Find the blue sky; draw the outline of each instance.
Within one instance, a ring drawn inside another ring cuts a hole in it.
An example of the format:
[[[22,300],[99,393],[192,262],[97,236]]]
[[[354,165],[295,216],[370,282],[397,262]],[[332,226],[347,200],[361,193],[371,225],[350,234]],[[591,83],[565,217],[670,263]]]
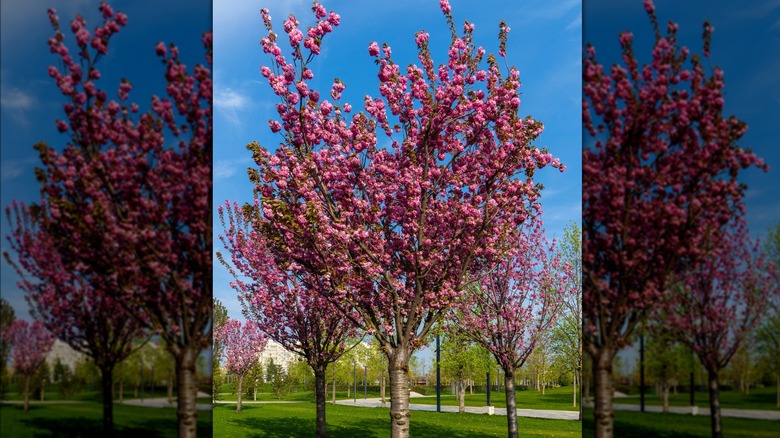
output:
[[[88,28],[92,30],[100,21],[98,0],[80,0],[65,2],[55,2],[51,0],[26,0],[22,1],[3,1],[0,7],[0,51],[1,61],[0,88],[2,103],[0,115],[0,154],[2,165],[0,204],[3,208],[15,199],[28,202],[39,202],[39,187],[32,172],[40,160],[32,145],[42,140],[53,146],[66,144],[67,136],[57,133],[54,121],[65,118],[62,109],[64,98],[46,72],[49,65],[59,65],[58,58],[49,52],[47,40],[53,33],[47,15],[47,9],[55,4],[66,39],[74,43],[68,47],[75,55],[75,43],[69,30],[69,22],[79,13],[86,19]],[[112,38],[108,54],[97,64],[103,76],[97,84],[112,96],[123,76],[135,85],[129,99],[138,103],[142,110],[149,108],[151,94],[165,95],[164,67],[153,49],[158,41],[174,42],[179,46],[181,57],[188,66],[204,62],[201,34],[211,28],[211,3],[201,0],[164,2],[149,0],[109,2],[115,10],[128,14],[128,25]],[[18,279],[12,268],[4,260],[0,262],[2,278],[2,296],[13,305],[17,317],[28,318],[28,307],[16,285]],[[3,212],[1,232],[3,252],[7,250],[7,221]]]
[[[507,52],[508,64],[518,66],[522,83],[520,113],[526,115],[531,114],[546,126],[536,145],[546,147],[568,167],[563,174],[552,168],[539,171],[535,175],[545,186],[541,199],[547,231],[550,236],[562,236],[564,226],[572,221],[581,222],[581,1],[493,1],[488,5],[462,0],[450,0],[457,27],[467,19],[476,25],[475,41],[490,53],[498,52],[498,24],[503,18],[511,28]],[[269,8],[277,32],[286,43],[282,23],[290,13],[295,14],[304,30],[313,20],[310,1],[292,1],[280,2],[238,0],[218,2],[214,8],[215,50],[215,115],[214,180],[215,205],[228,200],[242,202],[251,200],[251,189],[245,169],[253,163],[245,145],[254,140],[269,148],[282,139],[269,131],[267,120],[278,117],[274,108],[276,100],[259,69],[271,60],[262,51],[258,41],[266,34],[259,11],[263,7]],[[323,52],[313,69],[320,89],[328,90],[335,76],[348,85],[342,101],[361,109],[364,94],[378,96],[376,67],[367,49],[370,42],[387,43],[392,47],[394,60],[402,66],[417,62],[414,33],[422,28],[429,33],[434,61],[437,65],[445,60],[449,31],[437,1],[402,0],[392,2],[334,1],[322,3],[329,9],[334,9],[341,17],[341,25],[324,39]],[[241,318],[241,308],[229,283],[233,278],[216,262],[214,272],[214,296],[225,305],[231,317]],[[218,217],[215,213],[215,235],[221,232]],[[216,236],[213,249],[225,252]],[[284,51],[290,45],[280,44]]]
[[[702,24],[707,19],[715,29],[711,44],[710,64],[721,68],[724,72],[725,115],[734,115],[748,124],[748,131],[739,143],[744,147],[749,147],[771,166],[768,173],[754,169],[743,171],[739,178],[748,185],[745,198],[748,225],[754,237],[765,238],[769,227],[780,222],[780,198],[777,194],[780,181],[780,87],[780,0],[745,2],[691,0],[687,1],[655,0],[656,11],[661,27],[671,20],[679,24],[678,41],[689,48],[692,53],[702,53]],[[634,34],[634,49],[642,64],[648,61],[654,40],[652,27],[640,1],[599,0],[584,2],[583,42],[595,46],[597,59],[604,64],[611,65],[620,59],[619,33],[627,29]],[[624,351],[625,358],[633,362],[637,355],[634,348]]]

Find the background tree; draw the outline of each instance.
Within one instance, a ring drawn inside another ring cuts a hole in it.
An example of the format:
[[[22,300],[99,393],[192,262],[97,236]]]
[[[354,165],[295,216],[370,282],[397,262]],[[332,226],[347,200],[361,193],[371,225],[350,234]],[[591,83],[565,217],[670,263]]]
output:
[[[459,405],[459,413],[465,413],[465,389],[467,378],[471,378],[476,373],[477,369],[482,369],[481,362],[480,352],[473,343],[453,335],[445,337],[441,346],[442,352],[440,365],[442,374],[451,381],[455,383],[456,391],[456,395]]]
[[[272,66],[260,69],[280,101],[277,106],[281,121],[271,120],[270,130],[283,133],[283,141],[273,154],[255,143],[249,145],[258,168],[249,170],[258,198],[252,217],[272,225],[264,230],[277,251],[330,284],[328,298],[346,313],[354,309],[361,317],[360,325],[374,336],[388,358],[391,393],[391,437],[409,436],[408,362],[432,327],[465,290],[473,272],[494,266],[500,254],[501,237],[512,235],[533,210],[541,190],[531,178],[536,170],[549,164],[564,169],[550,154],[531,145],[544,128],[535,119],[519,117],[519,71],[511,67],[504,77],[495,56],[489,56],[483,70],[484,49],[474,47],[471,36],[475,26],[465,22],[462,35],[457,32],[446,0],[439,3],[453,34],[447,61],[436,71],[430,53],[427,32],[416,33],[420,66],[408,66],[405,76],[391,57],[391,48],[373,43],[367,48],[378,64],[381,98],[366,98],[364,111],[347,120],[352,106],[338,102],[346,85],[336,78],[329,93],[332,101],[312,86],[313,64],[325,36],[340,23],[340,17],[316,3],[313,8],[317,22],[305,36],[294,16],[285,21],[285,31],[293,48],[290,62],[283,56],[267,10],[261,11],[269,34],[261,40],[264,52],[272,55]],[[504,56],[508,27],[501,22],[499,56]],[[376,131],[384,132],[391,146],[383,148]]]
[[[519,235],[510,242],[504,259],[495,270],[481,280],[478,286],[459,305],[454,328],[465,337],[478,343],[490,351],[504,372],[508,433],[510,437],[518,437],[514,381],[515,370],[521,367],[554,324],[566,295],[572,293],[568,280],[571,266],[561,264],[560,255],[554,251],[554,244],[547,244],[540,218],[525,222]]]
[[[759,322],[770,296],[777,297],[780,290],[773,282],[773,265],[767,265],[757,245],[751,242],[744,224],[738,222],[720,233],[712,234],[702,250],[706,256],[694,265],[688,265],[686,271],[679,279],[680,283],[669,296],[666,308],[665,324],[675,328],[679,340],[696,353],[708,374],[712,436],[718,438],[723,435],[721,422],[719,392],[719,374],[726,366]]]
[[[212,339],[212,397],[213,401],[219,400],[222,385],[224,382],[219,358],[221,358],[223,346],[217,339]],[[218,299],[213,299],[212,314],[212,332],[219,330],[228,319],[227,310]]]
[[[79,49],[77,56],[71,56],[59,27],[59,19],[53,9],[48,14],[56,35],[49,39],[50,50],[62,60],[62,68],[50,67],[49,72],[68,101],[64,106],[67,121],[57,120],[56,125],[61,132],[67,132],[71,140],[60,153],[44,144],[37,144],[43,166],[36,175],[42,186],[42,198],[37,224],[51,235],[60,237],[54,242],[61,256],[75,266],[86,267],[97,277],[114,287],[103,287],[133,315],[163,337],[176,359],[180,436],[195,437],[196,401],[195,362],[199,352],[210,344],[209,320],[211,316],[210,188],[211,144],[211,33],[206,33],[203,38],[208,66],[195,65],[192,75],[178,57],[178,48],[159,43],[155,49],[165,65],[168,98],[151,97],[152,111],[138,115],[138,105],[125,103],[132,86],[128,80],[121,80],[115,101],[95,85],[101,75],[94,65],[108,50],[108,41],[128,19],[103,2],[100,7],[104,22],[91,33],[80,16],[70,23]],[[178,143],[166,148],[166,138]]]
[[[735,117],[723,117],[723,71],[717,68],[707,75],[703,58],[693,54],[688,65],[689,50],[677,44],[677,25],[671,22],[662,36],[652,1],[645,0],[644,6],[650,18],[656,36],[651,62],[641,67],[635,55],[630,32],[621,33],[622,65],[614,64],[608,72],[596,59],[596,50],[589,44],[583,62],[583,127],[595,144],[583,150],[583,201],[584,343],[586,351],[593,357],[595,396],[596,438],[612,437],[613,431],[612,401],[614,386],[611,376],[612,363],[617,351],[629,344],[634,329],[644,318],[647,310],[656,308],[669,290],[671,275],[681,269],[680,262],[701,258],[701,242],[707,228],[721,226],[740,213],[744,187],[736,181],[739,170],[753,165],[765,169],[764,163],[748,150],[736,145],[747,126]],[[708,58],[712,28],[705,22],[703,57]]]
[[[245,315],[255,321],[270,338],[306,361],[315,374],[316,432],[319,438],[326,437],[325,396],[326,374],[328,365],[337,360],[347,349],[346,340],[356,337],[356,322],[360,318],[354,311],[345,316],[328,298],[331,284],[317,275],[312,275],[299,267],[286,253],[274,253],[273,248],[263,233],[255,230],[271,227],[270,223],[261,219],[252,221],[252,206],[247,205],[243,207],[227,202],[225,207],[219,206],[220,220],[226,235],[220,237],[226,250],[231,253],[231,266],[218,251],[217,257],[235,278],[231,285],[238,293]]]
[[[235,374],[238,380],[237,392],[238,396],[236,412],[241,412],[242,386],[244,378],[252,367],[257,364],[259,357],[267,342],[267,337],[256,322],[249,320],[242,324],[239,320],[228,319],[219,330],[213,334],[223,345],[223,354],[226,360],[226,367],[227,371]]]
[[[669,412],[669,396],[671,387],[685,377],[685,373],[689,370],[689,360],[690,350],[677,343],[675,339],[668,334],[658,333],[649,337],[646,345],[645,360],[645,364],[648,374],[656,379],[660,388],[659,394],[662,401],[662,412],[666,413]]]
[[[24,412],[27,413],[29,408],[30,386],[32,377],[36,371],[43,363],[54,342],[54,336],[46,329],[44,324],[37,320],[29,323],[25,320],[18,319],[4,329],[2,336],[5,343],[11,351],[14,371],[24,377]]]
[[[266,380],[268,384],[270,384],[272,391],[277,400],[281,400],[284,395],[286,395],[290,387],[287,373],[281,365],[276,365],[271,358],[266,365]]]
[[[0,400],[4,399],[7,388],[8,380],[11,378],[8,374],[7,364],[10,352],[10,348],[5,342],[4,337],[0,336]],[[15,321],[15,312],[8,302],[4,299],[0,297],[0,333],[4,333],[9,326]]]
[[[554,338],[555,348],[561,360],[565,362],[565,368],[571,371],[573,376],[573,406],[577,406],[577,399],[581,397],[582,377],[582,259],[582,247],[581,230],[576,223],[571,223],[564,230],[564,236],[560,243],[559,248],[562,261],[570,266],[569,287],[573,292],[564,300],[561,314],[556,323],[554,330]],[[580,420],[581,418],[582,410],[580,405]]]
[[[251,367],[246,376],[246,380],[251,384],[247,386],[247,395],[249,395],[249,391],[251,390],[253,401],[257,401],[257,396],[258,388],[262,388],[265,382],[264,377],[264,369],[263,365],[259,360],[255,365]]]

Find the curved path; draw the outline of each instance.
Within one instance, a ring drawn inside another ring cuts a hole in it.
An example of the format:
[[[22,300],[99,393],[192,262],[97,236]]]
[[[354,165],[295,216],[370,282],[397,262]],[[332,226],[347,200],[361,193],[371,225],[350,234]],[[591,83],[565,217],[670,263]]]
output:
[[[721,416],[726,417],[754,419],[767,420],[780,420],[780,410],[761,410],[721,408]],[[639,412],[641,407],[637,404],[613,404],[614,410],[632,411]],[[691,406],[669,406],[669,412],[671,413],[691,415]],[[651,412],[658,413],[662,412],[662,406],[645,404],[645,412]],[[698,407],[696,415],[703,416],[710,416],[710,411],[709,407]],[[594,403],[589,403],[584,406],[592,408]]]
[[[523,409],[517,409],[517,415],[523,417],[529,417],[551,419],[574,420],[578,420],[579,413],[575,411],[549,410]],[[345,400],[337,400],[336,403],[342,405],[364,407],[381,407],[381,398],[367,398],[369,399]],[[431,411],[436,411],[436,405],[420,404],[410,403],[410,410]],[[487,407],[481,407],[465,406],[466,413],[483,414],[487,413]],[[458,406],[442,405],[441,412],[458,412]],[[494,415],[507,415],[506,408],[496,408],[494,410]],[[389,400],[387,404],[389,408]]]

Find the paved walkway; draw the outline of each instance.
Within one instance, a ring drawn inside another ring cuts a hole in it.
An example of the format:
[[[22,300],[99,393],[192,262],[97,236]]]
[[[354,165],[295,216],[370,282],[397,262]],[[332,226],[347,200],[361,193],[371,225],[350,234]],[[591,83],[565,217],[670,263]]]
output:
[[[528,417],[552,419],[577,420],[579,412],[575,411],[547,410],[523,409],[517,409],[517,415],[523,417]],[[381,407],[381,398],[367,398],[369,399],[345,400],[337,400],[335,403],[348,406],[369,407]],[[410,403],[410,410],[431,411],[436,411],[436,405],[420,404]],[[483,414],[487,413],[487,407],[481,407],[465,406],[466,413]],[[458,406],[446,405],[441,405],[441,412],[458,412]],[[494,410],[494,415],[507,415],[506,408],[496,408]],[[389,408],[389,399],[387,399],[387,405]]]
[[[756,410],[725,408],[721,408],[721,416],[726,417],[754,419],[769,420],[780,420],[780,410]],[[616,410],[632,411],[639,412],[640,408],[639,404],[614,404],[613,407]],[[669,413],[685,414],[691,415],[691,406],[669,406]],[[656,405],[649,405],[645,404],[645,412],[654,412],[658,413],[662,412],[662,406]],[[710,411],[709,407],[698,407],[698,411],[695,415],[706,416],[710,416]],[[584,406],[592,408],[594,403],[584,404]]]

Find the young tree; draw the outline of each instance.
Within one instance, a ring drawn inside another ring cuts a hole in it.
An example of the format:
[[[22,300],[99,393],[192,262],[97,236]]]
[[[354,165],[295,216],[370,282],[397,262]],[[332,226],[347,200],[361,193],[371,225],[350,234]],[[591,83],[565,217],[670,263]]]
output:
[[[121,80],[115,101],[95,85],[101,74],[95,64],[108,50],[109,40],[128,19],[103,2],[100,7],[104,22],[92,32],[88,31],[84,20],[79,16],[70,23],[78,48],[77,56],[69,53],[55,10],[48,11],[55,34],[49,41],[50,50],[61,58],[62,68],[50,67],[49,72],[68,101],[64,106],[67,121],[57,120],[57,128],[70,136],[70,143],[60,152],[42,143],[37,145],[43,165],[36,175],[43,186],[36,224],[54,239],[56,250],[69,265],[92,271],[90,281],[102,280],[101,289],[126,308],[130,314],[161,335],[176,359],[179,427],[181,437],[195,437],[196,408],[195,362],[199,352],[210,344],[211,290],[210,214],[211,116],[211,33],[205,33],[203,38],[208,66],[196,65],[191,74],[179,58],[177,47],[159,43],[155,49],[165,65],[167,98],[152,97],[151,112],[140,114],[138,105],[125,103],[132,86],[128,80]],[[177,141],[176,146],[166,147],[166,138]]]
[[[287,393],[289,386],[287,375],[284,368],[280,365],[276,365],[273,361],[273,359],[270,359],[266,367],[266,380],[271,386],[273,392],[277,399],[277,400],[281,400],[283,396]]]
[[[283,56],[267,10],[261,12],[269,34],[261,40],[264,52],[272,56],[272,66],[260,69],[280,101],[276,106],[281,119],[269,122],[272,132],[283,132],[283,142],[273,154],[256,143],[248,145],[258,167],[249,171],[258,198],[252,217],[269,225],[262,229],[274,249],[332,286],[317,291],[330,293],[329,300],[349,313],[353,308],[361,316],[360,325],[375,337],[388,358],[391,395],[391,437],[407,437],[409,432],[408,363],[414,351],[454,301],[466,291],[472,272],[493,266],[500,255],[503,237],[515,234],[517,228],[533,211],[541,191],[532,178],[537,169],[550,165],[564,169],[548,152],[530,145],[544,127],[531,117],[519,117],[519,70],[511,68],[503,75],[495,55],[487,56],[487,67],[482,64],[485,50],[472,44],[473,24],[464,23],[462,36],[457,33],[447,0],[439,3],[453,32],[447,62],[436,69],[431,58],[426,31],[416,33],[420,66],[410,65],[405,72],[392,60],[390,47],[372,42],[367,49],[378,65],[381,98],[365,98],[364,111],[349,117],[353,107],[338,102],[346,85],[336,78],[329,93],[321,93],[312,87],[314,61],[324,39],[340,22],[340,17],[317,3],[313,8],[318,21],[305,36],[294,16],[285,21],[285,31],[293,48],[290,60]],[[504,56],[508,27],[501,23],[499,57]],[[382,148],[376,130],[386,134],[390,146]]]
[[[42,322],[36,320],[30,323],[24,320],[18,319],[3,330],[2,338],[11,351],[14,371],[24,376],[24,392],[25,398],[23,412],[28,412],[29,407],[30,385],[31,379],[35,372],[43,363],[54,342],[54,335],[47,330]]]
[[[666,304],[665,323],[676,329],[678,339],[696,353],[708,373],[712,436],[718,438],[723,436],[720,411],[719,388],[719,373],[725,367],[759,322],[769,298],[778,296],[780,289],[773,282],[773,265],[767,265],[756,244],[751,242],[744,224],[738,223],[720,232],[711,234],[701,249],[706,255],[695,264],[688,265],[684,274],[679,277],[679,284],[668,297]]]
[[[226,250],[231,253],[231,266],[218,251],[217,257],[236,279],[230,284],[237,292],[246,316],[257,322],[270,338],[306,361],[315,374],[316,424],[317,437],[326,437],[325,394],[327,366],[337,360],[347,349],[346,341],[357,336],[355,321],[359,321],[359,316],[353,311],[346,317],[328,299],[331,284],[320,277],[307,272],[283,252],[274,254],[272,246],[263,233],[255,230],[271,227],[270,222],[252,216],[253,206],[240,207],[228,202],[219,208],[220,219],[226,235],[220,237]]]
[[[238,391],[237,412],[241,412],[242,390],[243,379],[252,367],[256,365],[260,354],[265,347],[267,337],[256,322],[249,320],[242,324],[239,320],[228,319],[221,328],[213,334],[223,345],[223,354],[226,360],[226,369],[230,372],[235,374],[238,379]]]
[[[219,358],[222,357],[222,344],[216,339],[212,339],[212,397],[213,401],[219,400],[219,396],[224,379],[222,375],[222,371]],[[218,299],[213,299],[212,333],[220,329],[228,319],[227,310]]]
[[[90,357],[99,368],[102,379],[103,417],[103,434],[108,436],[113,434],[113,404],[112,395],[114,368],[132,352],[135,340],[144,336],[143,316],[135,317],[119,304],[119,299],[115,294],[116,283],[110,279],[96,274],[94,270],[79,261],[63,257],[57,246],[69,238],[52,233],[46,228],[42,210],[37,205],[29,208],[14,201],[12,207],[6,207],[6,216],[13,233],[7,236],[11,249],[18,255],[18,262],[13,260],[8,251],[4,253],[5,258],[14,268],[21,279],[18,284],[32,308],[33,315],[44,324],[48,330],[75,350]]]
[[[441,346],[442,351],[440,364],[442,374],[455,383],[456,387],[456,395],[459,405],[459,413],[465,413],[465,389],[467,377],[473,376],[477,369],[481,369],[481,356],[477,346],[467,340],[451,335],[445,338]]]
[[[677,44],[677,25],[671,22],[662,36],[651,0],[645,0],[644,6],[651,20],[656,39],[650,64],[640,67],[634,52],[631,32],[620,34],[623,65],[615,65],[608,71],[596,59],[596,50],[589,44],[583,62],[583,123],[588,134],[596,144],[583,150],[583,200],[584,348],[593,357],[595,396],[596,438],[612,437],[613,427],[611,367],[617,351],[629,343],[634,329],[643,320],[647,310],[657,308],[669,289],[671,275],[681,269],[680,262],[701,257],[701,242],[707,228],[723,226],[732,216],[741,214],[744,187],[737,182],[738,171],[752,165],[766,169],[766,165],[753,154],[736,143],[746,130],[746,124],[734,117],[724,118],[723,70],[716,68],[708,76],[701,56],[692,55],[688,66],[689,50]],[[705,23],[703,57],[708,58],[712,27]]]
[[[6,387],[8,379],[7,366],[10,350],[3,337],[0,335],[0,400],[4,398],[7,387]],[[14,310],[6,300],[0,297],[0,333],[2,333],[14,322],[15,318]]]
[[[560,256],[554,249],[554,244],[549,244],[545,238],[541,220],[537,218],[525,223],[516,239],[511,240],[505,257],[496,270],[483,278],[473,292],[464,298],[460,304],[456,316],[455,329],[467,338],[482,345],[491,352],[504,372],[508,435],[513,438],[518,436],[516,404],[514,382],[515,370],[522,366],[554,323],[564,300],[572,291],[568,279],[571,274],[569,265],[561,265]]]

